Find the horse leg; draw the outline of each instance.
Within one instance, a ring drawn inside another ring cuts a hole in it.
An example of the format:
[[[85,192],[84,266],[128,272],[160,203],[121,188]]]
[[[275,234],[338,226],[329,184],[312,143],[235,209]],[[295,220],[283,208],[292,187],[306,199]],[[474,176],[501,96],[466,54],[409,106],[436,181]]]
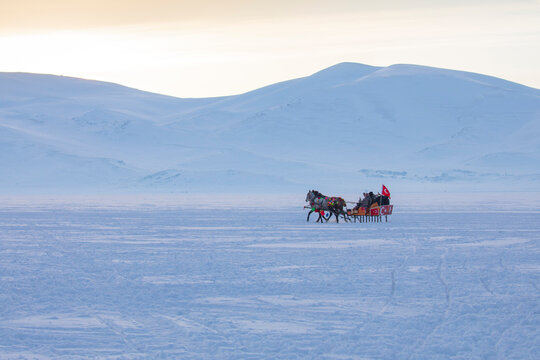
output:
[[[336,220],[337,218],[337,214],[335,212],[334,208],[329,206],[327,211],[331,214],[330,215],[326,221],[327,222],[331,219],[332,215],[336,216]]]
[[[336,206],[336,211],[338,214],[343,216],[344,217],[344,221],[347,222],[348,222],[348,217],[346,211],[344,211],[343,206],[338,206],[337,208]]]
[[[341,212],[344,217],[345,222],[350,222],[350,218],[348,216],[347,212],[345,210],[341,209]]]
[[[345,201],[344,207],[344,211],[346,215],[346,216],[351,223],[353,222],[352,217],[351,219],[352,213],[353,212],[351,209],[351,216],[349,216],[349,212],[347,207],[347,203]]]
[[[309,218],[311,214],[313,211],[314,210],[310,210],[310,211],[307,216],[307,220],[305,221],[309,222]]]
[[[328,218],[328,219],[325,220],[325,222],[328,222],[332,216],[333,213],[329,210],[328,209],[329,214],[330,214]]]

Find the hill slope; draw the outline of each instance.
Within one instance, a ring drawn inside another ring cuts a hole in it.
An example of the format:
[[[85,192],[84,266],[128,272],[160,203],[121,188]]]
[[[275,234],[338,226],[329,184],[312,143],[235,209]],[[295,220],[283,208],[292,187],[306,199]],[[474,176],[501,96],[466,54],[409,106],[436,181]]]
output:
[[[0,72],[0,166],[5,174],[0,180],[1,191],[46,191],[71,189],[75,191],[218,191],[229,192],[272,191],[297,191],[312,187],[341,191],[360,192],[366,188],[378,188],[382,181],[399,190],[417,190],[429,188],[436,190],[469,189],[495,190],[518,186],[522,189],[539,190],[540,170],[540,90],[484,75],[412,65],[395,65],[382,68],[353,63],[342,63],[309,76],[272,85],[240,95],[205,99],[181,99],[139,91],[114,84],[58,76]]]

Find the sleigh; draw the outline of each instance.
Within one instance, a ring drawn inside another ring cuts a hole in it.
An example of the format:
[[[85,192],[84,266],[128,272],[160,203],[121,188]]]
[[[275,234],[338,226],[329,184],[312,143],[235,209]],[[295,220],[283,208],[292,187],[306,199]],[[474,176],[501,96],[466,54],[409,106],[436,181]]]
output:
[[[367,208],[361,207],[358,209],[350,209],[347,211],[347,215],[352,218],[353,218],[354,222],[381,222],[383,215],[386,222],[388,221],[388,215],[391,215],[393,211],[393,205],[385,205],[379,206],[378,204],[374,204]]]

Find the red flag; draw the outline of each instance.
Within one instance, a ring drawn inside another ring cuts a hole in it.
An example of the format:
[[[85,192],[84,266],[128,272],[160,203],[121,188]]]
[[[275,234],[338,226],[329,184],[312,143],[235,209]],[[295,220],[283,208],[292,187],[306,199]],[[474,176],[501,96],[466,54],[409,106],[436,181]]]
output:
[[[386,196],[390,198],[390,193],[389,191],[383,183],[382,188],[382,195]]]

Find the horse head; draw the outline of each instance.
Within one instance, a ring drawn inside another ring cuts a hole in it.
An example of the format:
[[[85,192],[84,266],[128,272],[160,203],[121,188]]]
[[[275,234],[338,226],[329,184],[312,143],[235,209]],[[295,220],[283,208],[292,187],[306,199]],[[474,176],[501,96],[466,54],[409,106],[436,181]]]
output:
[[[309,190],[307,194],[305,200],[306,202],[310,202],[314,199],[315,195],[314,194],[314,190]]]

